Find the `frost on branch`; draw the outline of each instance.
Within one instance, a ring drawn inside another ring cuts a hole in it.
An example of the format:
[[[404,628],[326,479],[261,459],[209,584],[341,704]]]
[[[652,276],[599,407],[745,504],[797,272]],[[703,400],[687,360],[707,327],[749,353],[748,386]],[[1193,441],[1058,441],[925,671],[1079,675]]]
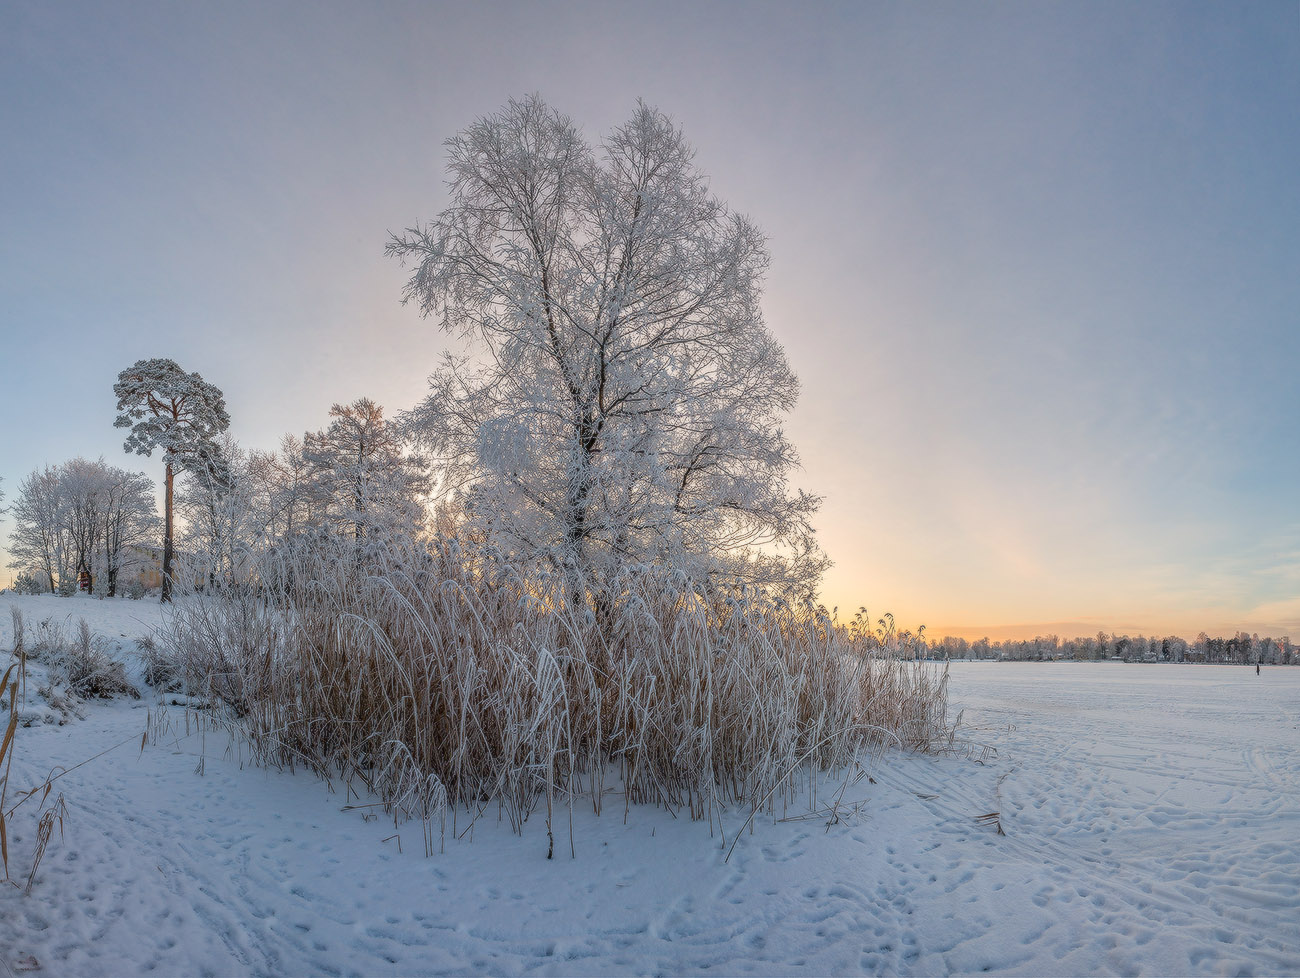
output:
[[[316,512],[334,532],[350,535],[357,544],[378,529],[419,527],[424,515],[423,498],[429,490],[426,459],[408,452],[400,431],[385,420],[382,406],[365,397],[347,405],[334,404],[330,410],[331,423],[325,430],[304,435],[301,451],[307,470]]]
[[[230,423],[221,391],[198,374],[185,372],[173,361],[164,357],[140,361],[120,374],[113,390],[118,399],[115,427],[132,429],[124,445],[125,451],[150,456],[155,448],[161,448],[169,462],[192,454],[227,428]]]
[[[445,489],[458,500],[474,528],[511,558],[564,571],[578,585],[612,579],[618,567],[639,562],[676,566],[697,577],[720,575],[813,588],[826,564],[809,523],[820,501],[787,483],[799,459],[779,423],[797,400],[798,381],[761,315],[761,283],[769,261],[764,237],[752,223],[712,195],[681,132],[666,115],[644,104],[597,147],[588,144],[571,121],[534,96],[513,102],[448,141],[451,204],[434,222],[393,237],[386,250],[414,268],[404,295],[466,342],[467,354],[448,357],[430,379],[430,395],[403,420],[440,465]]]

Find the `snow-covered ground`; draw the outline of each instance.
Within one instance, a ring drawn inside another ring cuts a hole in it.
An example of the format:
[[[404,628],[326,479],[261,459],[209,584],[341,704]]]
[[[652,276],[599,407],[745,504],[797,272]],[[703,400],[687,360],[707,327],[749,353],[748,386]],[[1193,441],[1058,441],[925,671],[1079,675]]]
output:
[[[843,798],[863,804],[859,814],[828,826],[826,818],[757,821],[735,841],[746,812],[729,814],[726,837],[664,811],[610,803],[603,818],[580,808],[573,816],[576,859],[569,858],[566,814],[552,862],[540,814],[516,837],[488,811],[462,842],[448,836],[444,853],[425,859],[420,826],[340,810],[349,800],[313,777],[257,769],[223,735],[187,733],[184,710],[170,707],[170,733],[142,751],[139,739],[159,707],[153,699],[93,704],[82,721],[20,729],[11,790],[121,744],[57,782],[69,809],[62,840],[55,835],[30,895],[0,886],[0,971],[61,975],[546,973],[551,974],[1294,974],[1300,971],[1300,669],[1162,665],[969,663],[952,667],[952,701],[965,711],[964,752],[944,758],[890,755]],[[153,603],[0,596],[0,650],[11,647],[9,605],[19,601],[30,626],[45,616],[83,616],[126,649],[160,619]],[[35,825],[29,804],[10,820],[11,869],[25,874]],[[818,800],[826,804],[840,784],[830,780]]]

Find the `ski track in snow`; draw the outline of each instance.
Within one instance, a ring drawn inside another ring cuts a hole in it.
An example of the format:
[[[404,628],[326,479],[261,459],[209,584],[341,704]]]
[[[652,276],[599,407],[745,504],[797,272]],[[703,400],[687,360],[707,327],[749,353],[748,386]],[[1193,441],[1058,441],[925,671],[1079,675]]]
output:
[[[26,787],[56,765],[70,766],[117,742],[130,741],[57,782],[69,807],[62,840],[55,832],[29,898],[16,887],[0,887],[0,963],[38,975],[729,974],[1120,974],[1259,975],[1300,973],[1300,797],[1300,669],[1266,668],[1262,677],[1242,667],[971,663],[952,666],[952,701],[965,712],[963,756],[887,756],[844,799],[865,802],[860,814],[827,827],[825,817],[780,822],[760,815],[725,857],[748,813],[730,811],[719,828],[641,806],[623,817],[622,797],[612,794],[600,819],[583,803],[572,813],[577,859],[569,858],[567,809],[556,813],[556,859],[547,861],[544,805],[515,837],[490,808],[460,842],[447,827],[444,853],[424,858],[420,825],[340,811],[349,799],[312,776],[253,768],[239,744],[169,708],[170,734],[139,750],[154,701],[91,704],[84,720],[19,730],[12,785]],[[0,596],[0,649],[12,645],[7,603],[21,601],[29,624],[70,608],[127,648],[159,615],[143,603],[23,598]],[[33,802],[10,821],[10,863],[25,879],[36,824]],[[817,801],[827,806],[843,777],[824,781]],[[997,811],[1006,836],[976,817]]]

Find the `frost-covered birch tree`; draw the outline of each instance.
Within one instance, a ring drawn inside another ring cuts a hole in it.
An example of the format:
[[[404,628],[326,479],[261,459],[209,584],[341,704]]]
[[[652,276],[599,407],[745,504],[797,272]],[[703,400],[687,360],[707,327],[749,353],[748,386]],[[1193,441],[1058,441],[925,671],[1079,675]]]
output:
[[[70,548],[64,514],[63,488],[58,467],[48,465],[42,470],[33,471],[18,484],[17,494],[11,509],[13,527],[9,544],[11,568],[32,571],[39,574],[50,593],[54,593],[68,575],[67,556]]]
[[[209,587],[234,584],[245,572],[256,538],[263,530],[253,503],[251,481],[248,476],[248,455],[227,431],[209,443],[202,445],[182,461],[180,487],[177,492],[176,506],[186,525],[183,541],[194,565],[183,572],[187,581],[206,581]]]
[[[93,461],[78,457],[58,467],[61,490],[63,522],[67,534],[69,571],[78,578],[84,573],[93,590],[115,596],[118,575],[130,546],[156,542],[157,520],[152,481],[141,473],[134,473],[109,465],[101,458]]]
[[[134,563],[130,556],[131,548],[157,544],[160,522],[157,515],[153,481],[143,473],[135,473],[109,466],[109,478],[106,483],[100,508],[102,520],[100,547],[102,558],[102,572],[107,581],[107,594],[111,597],[116,595],[120,572]]]
[[[91,575],[91,581],[107,579],[107,594],[115,595],[117,576],[131,545],[156,543],[157,520],[152,481],[141,473],[134,473],[108,465],[104,460],[75,459],[31,473],[20,485],[18,499],[14,506],[15,529],[10,541],[11,567],[37,573],[51,592],[74,586],[81,573]]]
[[[93,588],[96,557],[105,523],[103,509],[107,502],[108,468],[102,459],[95,463],[79,456],[61,466],[63,520],[67,531],[71,572],[79,582],[83,574]]]
[[[826,565],[809,522],[820,500],[789,485],[799,459],[780,424],[797,399],[798,384],[781,347],[764,324],[759,298],[769,258],[763,233],[712,194],[682,133],[669,117],[643,103],[596,147],[587,142],[572,121],[534,96],[510,104],[448,140],[450,204],[434,221],[392,237],[386,251],[414,269],[403,296],[466,342],[430,378],[430,394],[403,421],[440,464],[443,488],[458,496],[471,523],[511,556],[569,574],[575,592],[629,562],[665,563],[698,575],[722,573],[771,582],[813,585]]]
[[[259,524],[269,542],[289,540],[321,523],[312,477],[312,465],[304,456],[303,441],[289,433],[282,437],[278,452],[250,452],[247,475],[251,486],[252,500]]]
[[[124,450],[150,456],[155,448],[162,448],[165,467],[165,494],[162,602],[170,601],[172,586],[171,574],[174,549],[174,476],[179,463],[196,456],[230,425],[221,391],[196,373],[187,373],[174,361],[165,357],[140,361],[120,373],[113,390],[118,399],[115,426],[132,428],[124,446]]]

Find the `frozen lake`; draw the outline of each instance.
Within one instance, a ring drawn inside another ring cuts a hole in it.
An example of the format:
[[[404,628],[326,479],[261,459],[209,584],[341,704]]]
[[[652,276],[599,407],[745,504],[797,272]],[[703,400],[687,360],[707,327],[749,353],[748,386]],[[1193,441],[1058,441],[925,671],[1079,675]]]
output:
[[[955,663],[951,671],[951,702],[965,712],[968,736],[997,746],[1000,802],[1009,852],[1043,865],[1030,902],[1052,913],[1067,931],[1106,950],[1077,957],[1080,971],[1145,972],[1296,973],[1300,966],[1300,667],[1265,667],[1257,678],[1253,667],[1103,663]]]

